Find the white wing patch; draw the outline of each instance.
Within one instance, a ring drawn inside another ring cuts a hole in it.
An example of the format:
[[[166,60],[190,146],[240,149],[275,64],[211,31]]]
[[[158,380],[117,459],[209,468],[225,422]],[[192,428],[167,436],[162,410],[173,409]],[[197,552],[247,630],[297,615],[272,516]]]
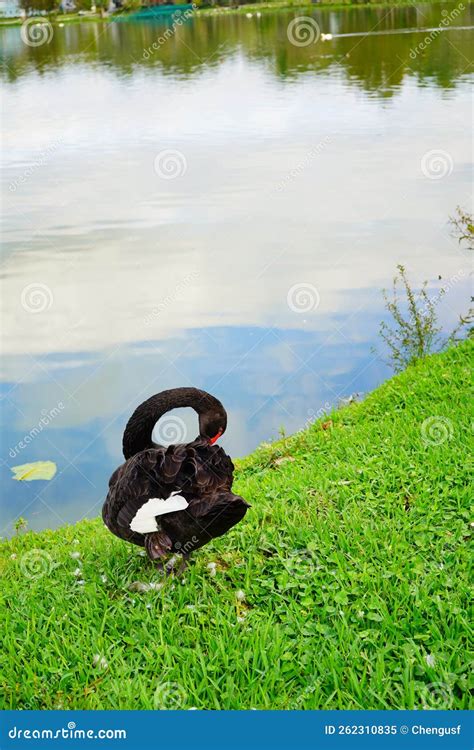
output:
[[[143,534],[150,533],[158,530],[158,526],[156,521],[156,517],[172,512],[184,510],[188,507],[188,503],[184,497],[175,492],[170,495],[167,499],[151,498],[143,505],[139,509],[130,524],[130,529],[135,532]]]

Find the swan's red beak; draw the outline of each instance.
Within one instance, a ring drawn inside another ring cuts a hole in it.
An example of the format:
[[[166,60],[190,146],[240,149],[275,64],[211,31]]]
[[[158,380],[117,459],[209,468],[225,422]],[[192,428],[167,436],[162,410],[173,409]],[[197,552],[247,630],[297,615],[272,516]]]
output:
[[[212,438],[209,439],[210,444],[213,445],[218,439],[221,435],[222,435],[223,431],[221,428],[218,433]]]

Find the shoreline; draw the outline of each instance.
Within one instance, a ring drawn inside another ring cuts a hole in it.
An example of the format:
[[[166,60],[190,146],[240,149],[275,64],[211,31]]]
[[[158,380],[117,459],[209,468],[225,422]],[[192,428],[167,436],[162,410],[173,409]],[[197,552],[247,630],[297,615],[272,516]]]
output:
[[[300,445],[306,443],[312,432],[324,430],[329,423],[332,432],[333,423],[344,421],[345,414],[350,414],[357,410],[370,410],[370,405],[377,402],[382,394],[405,380],[416,379],[416,372],[430,371],[430,363],[458,355],[474,362],[474,340],[469,337],[443,351],[431,354],[399,373],[391,376],[373,390],[366,393],[364,398],[351,403],[334,406],[329,410],[306,424],[295,433],[270,442],[264,441],[249,454],[241,457],[232,457],[235,468],[234,482],[239,483],[240,475],[245,475],[250,470],[252,474],[256,467],[265,469]],[[109,540],[117,542],[103,525],[101,517],[97,516],[57,527],[38,530],[27,529],[20,534],[10,536],[0,537],[0,554],[3,547],[18,543],[27,538],[46,535],[48,537],[59,534],[64,530],[73,530],[83,524],[87,526],[99,523]],[[123,544],[121,539],[118,544]]]
[[[434,5],[445,4],[445,0],[424,0],[418,3],[411,0],[386,1],[382,0],[358,2],[338,0],[323,0],[319,3],[305,2],[291,2],[291,0],[275,0],[275,2],[259,2],[233,7],[220,6],[215,8],[205,7],[195,10],[196,16],[209,17],[235,15],[244,15],[255,12],[268,13],[279,11],[300,11],[307,12],[316,10],[348,10],[372,8],[386,8],[415,7],[419,5]],[[116,21],[120,17],[133,17],[137,20],[137,10],[130,10],[112,14],[91,13],[86,15],[52,13],[34,17],[39,21],[48,22],[54,25],[60,24],[89,23],[107,23]],[[22,26],[23,20],[20,16],[10,18],[0,18],[0,28],[7,27]],[[163,20],[172,17],[162,14]],[[149,17],[142,20],[153,20]],[[160,19],[159,13],[156,19]]]

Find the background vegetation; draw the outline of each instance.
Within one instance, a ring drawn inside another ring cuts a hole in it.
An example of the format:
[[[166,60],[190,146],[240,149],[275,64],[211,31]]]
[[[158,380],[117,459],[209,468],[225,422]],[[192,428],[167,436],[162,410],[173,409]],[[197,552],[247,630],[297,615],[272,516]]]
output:
[[[318,5],[348,6],[367,5],[377,5],[390,4],[388,0],[322,0],[316,4],[310,0],[266,0],[262,2],[252,2],[252,0],[189,0],[199,7],[212,9],[225,8],[235,9],[249,5],[257,5],[261,10],[277,8],[301,8]],[[59,12],[63,7],[61,0],[20,0],[20,7],[29,12]],[[93,6],[97,9],[103,8],[108,9],[110,0],[74,0],[76,12],[80,10],[90,11]],[[134,10],[156,4],[147,0],[118,0],[117,5],[119,10]],[[394,5],[407,4],[412,4],[413,0],[398,0]],[[161,2],[162,5],[180,4],[180,2],[170,2]],[[441,0],[424,0],[424,3],[436,2]],[[185,4],[187,0],[183,0],[181,4]]]

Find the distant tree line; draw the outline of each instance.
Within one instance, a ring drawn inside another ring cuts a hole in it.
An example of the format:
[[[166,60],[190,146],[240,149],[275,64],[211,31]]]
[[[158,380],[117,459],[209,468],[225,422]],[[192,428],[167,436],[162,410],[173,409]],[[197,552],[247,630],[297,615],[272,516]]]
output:
[[[85,11],[90,11],[93,6],[98,10],[102,8],[108,9],[110,4],[110,0],[19,0],[20,7],[28,14],[35,13],[52,13],[61,12],[63,13]],[[148,5],[147,0],[114,0],[115,6],[119,9],[136,9]]]
[[[58,3],[53,0],[20,0],[20,7],[27,12],[34,11],[48,11],[57,10],[59,6]]]
[[[67,12],[90,11],[93,4],[99,8],[108,6],[107,0],[78,0],[63,2],[60,0],[20,0],[20,7],[27,13],[35,13]]]
[[[93,5],[98,9],[103,8],[108,9],[111,0],[76,0],[19,0],[20,7],[28,13],[41,13],[90,11]],[[193,2],[197,5],[206,7],[211,6],[225,6],[236,7],[250,3],[260,1],[258,0],[174,0],[179,4],[189,3]],[[157,4],[156,0],[113,0],[118,10],[124,9],[133,10]],[[160,4],[173,4],[173,0],[161,0]],[[265,0],[269,3],[273,0]]]

